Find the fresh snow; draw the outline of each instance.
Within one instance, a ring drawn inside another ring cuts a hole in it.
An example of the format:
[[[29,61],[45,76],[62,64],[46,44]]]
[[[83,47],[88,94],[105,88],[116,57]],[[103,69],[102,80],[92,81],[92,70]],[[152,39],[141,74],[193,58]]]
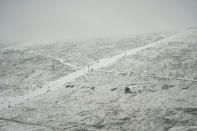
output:
[[[1,105],[0,110],[3,109],[8,108],[8,104],[10,100],[12,106],[22,103],[23,103],[32,98],[46,93],[49,88],[51,89],[49,90],[56,90],[60,88],[63,88],[63,85],[68,82],[70,82],[81,76],[82,76],[88,73],[89,72],[88,67],[84,67],[86,68],[81,69],[69,74],[54,81],[52,81],[48,83],[42,88],[37,89],[34,91],[30,91],[25,94],[26,95],[15,97],[5,97],[0,100],[2,104]],[[90,64],[90,69],[96,70],[107,67],[115,63],[119,60],[126,56],[133,55],[141,51],[155,46],[159,43],[161,43],[161,40],[154,42],[147,45],[131,49],[126,51],[126,53],[124,52],[120,54],[110,57],[101,59],[97,61]],[[170,39],[176,37],[176,35],[175,35],[168,38],[162,39],[162,42],[168,41]],[[60,59],[49,56],[45,56],[45,57],[49,57],[53,59],[57,60],[64,64],[67,64],[60,60]]]

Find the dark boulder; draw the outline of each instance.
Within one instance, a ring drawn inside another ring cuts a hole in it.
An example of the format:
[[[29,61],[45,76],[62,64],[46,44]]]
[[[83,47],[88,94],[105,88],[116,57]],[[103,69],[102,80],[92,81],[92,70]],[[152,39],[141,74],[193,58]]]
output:
[[[174,87],[174,85],[173,85],[166,84],[162,85],[162,90],[164,90]]]
[[[125,87],[124,92],[127,93],[132,93],[129,87]]]
[[[91,87],[91,90],[95,90],[95,87]]]
[[[113,88],[109,90],[114,91],[118,88]]]

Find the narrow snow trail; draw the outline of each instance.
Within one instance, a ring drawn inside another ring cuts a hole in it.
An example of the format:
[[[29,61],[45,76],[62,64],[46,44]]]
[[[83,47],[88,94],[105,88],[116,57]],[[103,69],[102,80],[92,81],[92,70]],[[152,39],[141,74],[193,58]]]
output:
[[[80,68],[76,66],[67,62],[64,62],[64,60],[60,58],[54,57],[49,55],[45,55],[41,53],[35,52],[37,51],[30,50],[25,53],[27,53],[32,54],[36,56],[41,56],[47,58],[51,58],[49,59],[55,60],[62,64],[66,66],[69,66],[75,69],[79,69]],[[24,51],[23,47],[22,49],[12,49],[10,50],[22,52]],[[3,49],[1,50],[0,51],[5,50]]]
[[[38,55],[49,58],[57,61],[63,64],[64,65],[69,66],[73,68],[78,69],[78,67],[65,62],[61,59],[59,58],[54,57],[41,54]]]
[[[88,67],[85,67],[85,68],[78,70],[59,79],[48,83],[42,88],[40,88],[34,91],[30,91],[25,94],[24,96],[0,98],[0,110],[6,108],[8,108],[9,100],[12,106],[22,103],[26,102],[32,98],[46,93],[49,87],[50,87],[50,91],[60,89],[58,88],[63,88],[63,86],[66,82],[70,82],[81,76],[82,76],[89,72],[88,69]],[[90,65],[90,69],[97,70],[97,69],[107,67],[113,64],[122,58],[125,57],[125,52],[122,53],[115,56],[101,59],[100,60],[95,62]],[[143,46],[131,49],[126,51],[127,56],[135,54],[143,50],[154,46],[161,43],[160,39],[159,41],[155,42],[152,43],[145,46]],[[168,39],[167,37],[166,39]]]
[[[159,76],[155,76],[148,74],[139,73],[129,72],[131,73],[126,72],[122,72],[112,71],[98,70],[97,72],[111,73],[122,74],[120,73],[125,74],[128,76],[138,76],[143,77],[154,78],[169,79],[173,80],[188,81],[197,82],[197,80],[193,79],[185,78],[175,77],[171,77]]]
[[[69,66],[75,69],[79,69],[80,68],[76,66],[66,62],[65,63],[63,59],[62,61],[62,59],[51,56],[42,54],[43,53],[38,53],[34,51],[32,51],[32,50],[28,52],[31,54],[38,55],[43,57],[52,59],[57,61],[61,63],[66,66]]]

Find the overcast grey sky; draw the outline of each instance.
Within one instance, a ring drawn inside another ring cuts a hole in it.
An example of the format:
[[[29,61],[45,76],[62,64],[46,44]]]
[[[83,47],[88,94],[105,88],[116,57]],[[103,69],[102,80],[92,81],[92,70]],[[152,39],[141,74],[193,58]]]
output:
[[[163,30],[184,28],[190,26],[196,26],[197,22],[197,0],[0,0],[0,41],[6,41],[10,42],[19,41],[52,41],[68,39],[74,39],[90,37],[115,36],[122,36],[134,33],[151,32]]]

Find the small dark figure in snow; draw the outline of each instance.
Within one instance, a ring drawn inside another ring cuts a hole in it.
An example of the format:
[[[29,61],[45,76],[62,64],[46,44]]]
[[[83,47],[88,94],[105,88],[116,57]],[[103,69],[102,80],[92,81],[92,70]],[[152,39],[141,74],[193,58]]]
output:
[[[8,108],[10,108],[11,107],[10,102],[9,100],[9,103]]]
[[[90,67],[88,64],[88,72]]]
[[[48,87],[47,92],[47,94],[50,90],[50,87]]]
[[[129,87],[125,87],[124,92],[127,93],[131,93],[131,91]]]

